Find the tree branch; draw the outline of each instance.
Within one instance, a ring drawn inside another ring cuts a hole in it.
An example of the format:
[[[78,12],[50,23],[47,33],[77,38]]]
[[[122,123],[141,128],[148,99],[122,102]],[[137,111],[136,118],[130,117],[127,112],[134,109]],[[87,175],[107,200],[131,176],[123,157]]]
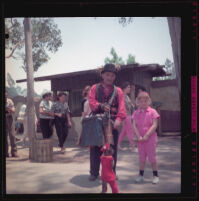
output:
[[[7,59],[11,57],[15,58],[14,57],[13,55],[16,49],[20,44],[21,43],[25,41],[19,41],[14,47],[12,50],[12,52],[10,53],[11,54],[5,57]]]
[[[26,42],[24,40],[22,41],[17,42],[12,50],[12,51],[9,55],[5,57],[7,59],[11,57],[13,57],[15,59],[17,58],[13,56],[14,53],[17,48],[20,44]],[[43,37],[38,40],[43,40],[49,37],[48,35],[47,35]],[[34,38],[33,41],[34,42],[37,40]]]
[[[45,35],[47,36],[44,36],[38,39],[39,40],[41,41],[49,37],[49,35]],[[36,40],[36,38],[33,38],[32,42],[35,42]]]
[[[14,25],[12,19],[11,17],[11,22],[12,26],[6,29],[9,30],[14,27]]]

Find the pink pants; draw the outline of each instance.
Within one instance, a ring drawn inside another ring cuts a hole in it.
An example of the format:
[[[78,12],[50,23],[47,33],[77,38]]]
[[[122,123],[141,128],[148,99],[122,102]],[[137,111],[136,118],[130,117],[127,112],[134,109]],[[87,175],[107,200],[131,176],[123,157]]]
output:
[[[132,146],[133,144],[133,139],[132,141],[134,134],[133,126],[131,121],[131,117],[129,114],[124,121],[124,126],[123,124],[122,130],[119,137],[118,144],[120,144],[124,137],[127,135],[129,141]]]
[[[140,162],[146,162],[146,158],[148,157],[149,162],[152,163],[156,163],[157,159],[156,161],[156,154],[157,140],[157,136],[156,134],[152,136],[149,136],[151,137],[147,140],[149,141],[143,142],[139,142],[138,144],[138,148],[139,158]]]

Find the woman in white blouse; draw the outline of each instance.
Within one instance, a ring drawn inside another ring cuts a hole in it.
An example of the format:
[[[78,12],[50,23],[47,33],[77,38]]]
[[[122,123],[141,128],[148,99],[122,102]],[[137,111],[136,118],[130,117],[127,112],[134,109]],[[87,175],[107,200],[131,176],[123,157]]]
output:
[[[53,133],[52,122],[52,121],[54,118],[54,113],[52,111],[52,106],[53,104],[51,100],[51,93],[49,92],[44,94],[43,94],[42,98],[43,98],[39,106],[39,110],[40,116],[39,114],[40,120],[40,124],[41,130],[43,137],[43,139],[47,139],[51,137]]]

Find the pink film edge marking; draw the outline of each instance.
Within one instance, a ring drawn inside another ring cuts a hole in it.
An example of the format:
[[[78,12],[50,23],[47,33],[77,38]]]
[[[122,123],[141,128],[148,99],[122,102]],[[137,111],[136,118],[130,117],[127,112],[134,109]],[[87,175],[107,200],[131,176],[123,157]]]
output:
[[[192,133],[197,133],[197,76],[191,76],[191,123]]]

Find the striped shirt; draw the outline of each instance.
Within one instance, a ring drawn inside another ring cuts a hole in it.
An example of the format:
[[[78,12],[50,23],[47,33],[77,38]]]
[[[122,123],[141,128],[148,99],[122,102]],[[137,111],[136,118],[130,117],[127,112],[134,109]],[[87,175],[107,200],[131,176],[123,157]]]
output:
[[[63,118],[65,115],[66,117],[66,113],[70,113],[70,110],[67,102],[62,103],[59,101],[58,101],[54,103],[52,107],[51,111],[55,113],[61,113]]]

